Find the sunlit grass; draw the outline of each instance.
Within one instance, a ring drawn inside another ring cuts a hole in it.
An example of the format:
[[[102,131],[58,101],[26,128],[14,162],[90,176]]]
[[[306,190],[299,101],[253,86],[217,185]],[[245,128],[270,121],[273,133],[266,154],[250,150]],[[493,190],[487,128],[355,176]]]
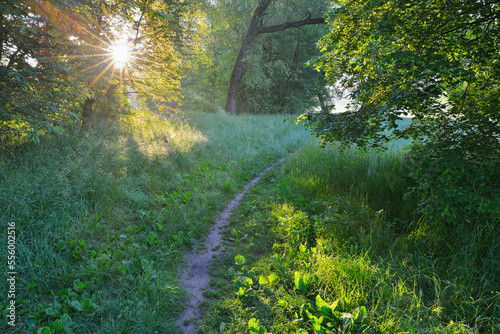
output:
[[[407,176],[403,152],[398,150],[381,155],[367,154],[355,150],[321,149],[313,144],[307,144],[296,154],[287,160],[282,168],[269,177],[246,199],[228,228],[227,236],[236,239],[227,246],[228,253],[213,266],[213,272],[230,284],[219,284],[218,298],[208,307],[201,333],[213,333],[224,327],[227,333],[249,332],[257,319],[263,333],[320,333],[318,319],[327,314],[317,307],[317,295],[331,305],[335,303],[340,317],[356,317],[362,307],[366,307],[366,317],[350,323],[345,318],[330,328],[326,319],[320,326],[345,333],[496,333],[500,328],[500,294],[497,290],[500,270],[498,243],[500,236],[498,228],[478,225],[467,240],[453,240],[443,237],[439,222],[412,215],[412,208],[417,203],[402,195],[412,182]],[[246,277],[253,277],[253,288],[237,290],[244,285]],[[266,284],[260,277],[268,277],[272,272],[278,277],[272,284]],[[235,264],[235,255],[243,255],[246,260],[243,268]],[[298,284],[297,277],[303,277],[303,285]]]
[[[284,116],[231,117],[194,113],[172,117],[136,110],[131,114],[96,121],[92,128],[74,131],[59,137],[42,137],[39,144],[28,144],[0,157],[0,219],[3,225],[11,221],[16,222],[18,267],[16,308],[23,313],[12,332],[35,333],[45,327],[55,329],[62,320],[76,333],[179,333],[175,320],[182,309],[186,297],[177,278],[177,270],[184,251],[203,239],[213,222],[214,217],[244,184],[263,168],[288,153],[296,150],[311,137],[305,129],[283,121]],[[0,311],[5,314],[6,303],[1,300]],[[1,241],[2,255],[7,244]],[[78,309],[80,304],[89,308]]]

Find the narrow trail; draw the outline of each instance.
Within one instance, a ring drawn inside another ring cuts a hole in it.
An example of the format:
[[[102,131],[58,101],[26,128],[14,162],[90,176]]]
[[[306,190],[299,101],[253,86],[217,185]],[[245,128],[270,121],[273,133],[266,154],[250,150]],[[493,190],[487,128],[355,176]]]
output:
[[[190,299],[183,313],[177,321],[178,325],[183,329],[185,334],[190,334],[195,333],[196,327],[192,320],[186,327],[183,322],[192,319],[201,319],[199,308],[200,302],[207,299],[203,296],[203,290],[207,288],[211,277],[207,271],[213,259],[219,255],[223,249],[221,233],[223,229],[229,222],[229,218],[234,210],[240,203],[243,197],[248,191],[253,186],[277,165],[286,159],[282,158],[267,168],[246,185],[243,191],[237,194],[224,210],[217,216],[216,221],[205,240],[206,250],[199,253],[189,252],[186,256],[186,261],[180,266],[180,278],[184,286],[190,297]]]

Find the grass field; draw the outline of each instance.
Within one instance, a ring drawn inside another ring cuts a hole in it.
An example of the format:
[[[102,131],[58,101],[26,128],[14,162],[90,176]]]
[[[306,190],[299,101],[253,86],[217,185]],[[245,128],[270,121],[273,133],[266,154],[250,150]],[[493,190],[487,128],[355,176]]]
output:
[[[182,258],[182,252],[204,237],[212,224],[214,215],[257,173],[279,158],[297,150],[310,136],[305,129],[290,123],[283,124],[283,116],[241,116],[232,118],[221,115],[194,113],[171,117],[138,111],[112,120],[104,120],[90,129],[75,130],[57,138],[44,137],[39,144],[27,144],[10,150],[0,158],[0,217],[3,234],[0,245],[0,255],[5,260],[7,255],[7,224],[14,221],[16,241],[15,287],[17,320],[15,329],[2,322],[0,331],[9,329],[15,333],[175,333],[178,329],[175,322],[186,297],[177,280],[177,268]],[[5,318],[7,314],[7,298],[0,300],[0,310]],[[8,274],[3,272],[2,293],[6,295]]]
[[[353,149],[341,151],[335,148],[319,149],[315,143],[308,143],[248,197],[226,231],[229,251],[213,265],[215,299],[205,307],[207,319],[202,327],[202,333],[498,333],[500,329],[500,273],[499,226],[482,226],[479,222],[467,239],[454,240],[452,231],[440,231],[438,222],[413,216],[414,198],[404,198],[404,192],[412,185],[402,152],[396,148],[382,155],[364,154]]]
[[[285,155],[288,159],[269,174],[245,197],[225,234],[226,252],[212,264],[213,281],[206,295],[211,299],[202,306],[206,318],[199,328],[202,333],[494,333],[500,332],[500,227],[477,222],[474,229],[453,233],[431,218],[414,215],[417,199],[404,194],[414,185],[403,142],[393,142],[386,153],[378,154],[334,147],[321,148],[305,129],[283,120],[284,115],[228,117],[222,114],[191,113],[172,117],[139,111],[129,114],[98,122],[92,128],[76,129],[60,137],[42,137],[39,144],[27,143],[9,149],[0,158],[0,219],[3,231],[0,256],[7,258],[9,226],[15,225],[15,286],[16,328],[1,324],[0,332],[28,333],[181,333],[175,322],[187,298],[176,273],[184,252],[204,238],[217,214],[258,172]],[[4,296],[11,287],[6,270],[1,285]],[[0,310],[6,320],[8,298],[0,300]]]

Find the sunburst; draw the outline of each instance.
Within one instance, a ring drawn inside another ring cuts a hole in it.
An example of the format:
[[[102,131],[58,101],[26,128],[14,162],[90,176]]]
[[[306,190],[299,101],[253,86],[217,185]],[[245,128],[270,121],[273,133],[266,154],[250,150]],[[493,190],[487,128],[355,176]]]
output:
[[[111,56],[113,60],[114,66],[116,68],[120,69],[124,68],[128,65],[131,60],[132,57],[130,48],[126,43],[122,42],[117,42],[119,43],[112,44],[109,48],[110,53],[111,51]]]

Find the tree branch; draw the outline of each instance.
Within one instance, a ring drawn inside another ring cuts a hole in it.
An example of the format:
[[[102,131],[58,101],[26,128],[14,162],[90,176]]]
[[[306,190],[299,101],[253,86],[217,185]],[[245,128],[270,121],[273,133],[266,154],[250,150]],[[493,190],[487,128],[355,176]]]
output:
[[[136,35],[134,41],[134,46],[136,46],[138,41],[139,31],[142,20],[146,11],[147,4],[148,0],[145,0],[144,3],[144,7],[141,13],[141,15],[137,24],[136,33]]]
[[[279,31],[283,31],[289,28],[296,28],[305,25],[320,24],[324,24],[326,23],[324,18],[307,18],[307,19],[299,21],[291,22],[287,22],[277,25],[265,27],[258,27],[256,31],[257,35],[265,33],[271,33]]]

